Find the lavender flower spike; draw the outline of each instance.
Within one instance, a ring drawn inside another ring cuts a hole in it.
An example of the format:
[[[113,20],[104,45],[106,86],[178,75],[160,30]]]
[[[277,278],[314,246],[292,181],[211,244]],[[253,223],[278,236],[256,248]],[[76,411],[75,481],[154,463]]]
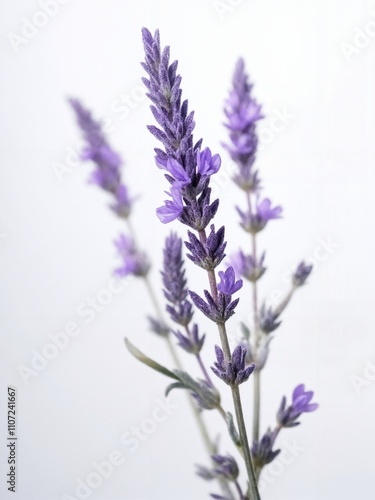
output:
[[[170,195],[173,201],[167,200],[164,207],[160,207],[157,211],[158,216],[164,224],[178,219],[183,223],[198,231],[205,229],[216,213],[218,206],[218,199],[211,203],[210,198],[211,191],[209,187],[210,176],[219,169],[221,161],[219,155],[212,155],[208,148],[201,151],[201,141],[193,143],[193,130],[195,126],[192,113],[188,113],[188,104],[186,100],[181,103],[181,77],[176,74],[177,68],[177,60],[169,65],[169,46],[161,50],[159,31],[156,31],[154,36],[144,27],[142,33],[145,52],[145,61],[142,65],[149,77],[142,80],[148,90],[147,95],[152,102],[151,109],[159,127],[149,126],[149,131],[164,145],[164,151],[158,148],[155,149],[157,166],[167,171],[166,178],[172,185]]]
[[[236,208],[241,220],[240,223],[243,229],[251,234],[255,234],[263,229],[267,224],[271,220],[280,218],[282,211],[282,207],[278,206],[271,208],[271,202],[267,197],[260,202],[257,199],[256,209],[255,213],[248,211],[244,212],[236,206]]]
[[[262,469],[266,465],[272,462],[280,452],[280,449],[276,450],[272,450],[277,433],[268,429],[266,433],[262,437],[260,441],[254,441],[251,451],[255,468]]]
[[[141,276],[146,276],[150,268],[150,265],[145,254],[137,250],[132,239],[124,235],[120,235],[119,239],[115,241],[115,245],[119,253],[123,260],[123,265],[119,268],[115,270],[115,274],[116,274],[120,277],[124,277],[128,275]]]
[[[122,183],[120,170],[122,163],[120,156],[113,150],[107,141],[103,132],[101,124],[94,120],[90,112],[76,99],[69,99],[69,102],[76,113],[77,121],[83,133],[87,145],[82,155],[82,159],[94,161],[97,168],[93,173],[89,181],[98,185],[103,189],[111,193],[115,199],[115,203],[109,207],[119,216],[126,219],[130,214],[133,200],[130,197],[126,186]]]
[[[265,257],[265,251],[261,256],[256,262],[252,254],[247,255],[241,250],[240,250],[232,256],[230,261],[237,274],[241,275],[244,278],[252,282],[257,281],[264,273],[267,269],[263,265]]]
[[[245,366],[246,350],[243,345],[239,344],[233,351],[231,360],[227,362],[224,358],[224,355],[222,349],[216,345],[215,350],[217,360],[211,368],[213,372],[227,384],[232,386],[240,384],[248,380],[255,368],[255,363],[247,367]]]
[[[231,143],[224,146],[229,153],[232,159],[239,166],[239,172],[235,175],[233,179],[239,187],[248,192],[253,192],[259,190],[259,182],[256,171],[253,171],[258,140],[256,132],[256,124],[259,119],[263,118],[261,111],[261,106],[257,104],[251,95],[252,86],[248,81],[248,77],[245,71],[244,63],[243,59],[239,59],[236,66],[232,82],[232,89],[226,102],[224,111],[227,118],[226,126],[229,130]]]
[[[312,270],[313,266],[305,264],[306,263],[302,261],[298,266],[292,278],[293,284],[296,287],[304,285],[306,281]]]
[[[217,464],[217,468],[215,470],[216,474],[225,478],[230,481],[235,481],[239,474],[239,469],[237,463],[233,457],[229,455],[224,456],[220,455],[214,455],[211,457],[216,464]]]
[[[280,407],[277,413],[277,421],[281,427],[294,427],[301,423],[296,421],[302,413],[315,411],[320,406],[316,403],[311,403],[314,393],[313,391],[305,391],[305,384],[300,384],[294,389],[292,397],[292,404],[286,408],[286,400],[285,395],[282,399]]]
[[[182,326],[187,326],[191,321],[193,314],[191,302],[187,298],[188,293],[182,254],[182,240],[178,237],[176,233],[172,233],[166,238],[163,253],[163,269],[161,273],[164,287],[163,291],[165,297],[169,303],[166,308],[173,321]]]

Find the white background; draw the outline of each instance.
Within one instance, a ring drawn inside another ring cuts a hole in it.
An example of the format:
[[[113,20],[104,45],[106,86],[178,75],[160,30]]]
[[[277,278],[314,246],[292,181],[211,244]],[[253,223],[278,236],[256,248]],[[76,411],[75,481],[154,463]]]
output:
[[[263,144],[256,163],[264,180],[265,194],[284,207],[284,218],[271,224],[260,236],[260,248],[267,249],[267,273],[259,285],[262,299],[288,287],[283,276],[305,256],[316,263],[308,285],[300,290],[283,316],[263,379],[262,432],[273,423],[280,398],[301,381],[314,391],[319,411],[302,417],[302,426],[281,433],[279,445],[298,446],[295,458],[269,472],[262,499],[295,500],[372,499],[375,484],[373,471],[375,371],[375,358],[373,335],[374,178],[375,88],[375,2],[352,0],[279,1],[263,0],[224,1],[220,3],[208,0],[172,1],[75,0],[59,6],[59,12],[22,43],[10,43],[10,32],[20,36],[27,20],[43,21],[39,2],[1,0],[1,195],[0,199],[1,333],[1,498],[14,498],[6,489],[6,386],[18,387],[18,499],[23,500],[57,500],[76,497],[77,478],[85,481],[94,470],[93,462],[104,462],[115,449],[122,453],[123,462],[89,497],[97,500],[204,499],[218,488],[195,477],[193,463],[208,463],[183,393],[171,393],[171,400],[178,408],[131,453],[120,437],[151,418],[168,380],[135,361],[124,348],[123,339],[127,335],[138,347],[172,368],[165,345],[148,331],[145,315],[153,310],[141,281],[132,281],[88,324],[77,309],[108,286],[113,269],[119,265],[112,241],[124,228],[107,208],[109,197],[87,181],[91,166],[72,163],[67,152],[78,148],[80,135],[65,98],[76,95],[99,117],[107,120],[109,140],[125,159],[124,176],[133,193],[143,195],[135,205],[133,219],[141,244],[153,258],[152,282],[159,289],[162,240],[172,226],[184,237],[186,228],[177,223],[162,227],[155,215],[155,207],[162,203],[166,181],[154,165],[152,148],[157,144],[145,128],[153,119],[140,89],[142,50],[140,28],[161,29],[162,43],[171,45],[172,58],[179,58],[184,92],[196,114],[196,137],[223,156],[223,170],[229,161],[219,142],[225,139],[222,109],[236,59],[242,54],[255,85],[254,94],[264,106]],[[241,194],[224,176],[216,182],[221,205],[215,224],[227,224],[228,252],[248,244],[246,236],[239,228],[233,204],[242,203]],[[19,372],[20,365],[31,367],[34,349],[41,353],[51,335],[63,331],[68,322],[76,322],[82,332],[42,370],[24,382]],[[249,316],[250,286],[244,286],[236,316],[227,325],[234,336],[238,321]],[[196,312],[196,317],[206,329],[207,343],[203,356],[208,366],[213,360],[212,345],[218,341],[216,331]],[[206,286],[204,274],[188,263],[190,286],[199,292]],[[224,432],[220,418],[213,414],[206,414],[212,436]],[[290,115],[283,129],[273,133],[270,127],[277,112]],[[251,384],[242,387],[247,419],[251,425]],[[182,354],[184,364],[197,374],[189,357]],[[57,176],[58,164],[73,168]],[[129,94],[131,109],[118,103]],[[225,406],[230,406],[225,387],[221,387]],[[223,437],[223,451],[235,452]]]

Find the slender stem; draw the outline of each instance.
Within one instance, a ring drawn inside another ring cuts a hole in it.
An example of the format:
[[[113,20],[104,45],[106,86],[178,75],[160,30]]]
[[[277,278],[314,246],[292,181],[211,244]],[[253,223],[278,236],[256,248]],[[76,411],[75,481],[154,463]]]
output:
[[[251,500],[260,500],[256,479],[252,462],[251,454],[248,441],[244,419],[239,389],[237,385],[231,386],[233,402],[235,409],[237,423],[242,447],[243,455],[246,467],[249,484],[249,489],[251,496]],[[227,362],[231,359],[231,352],[225,325],[224,323],[217,323],[219,333],[224,356]],[[215,270],[208,270],[207,273],[213,299],[216,301],[218,300],[218,291],[216,281]],[[207,239],[205,230],[201,230],[199,233],[199,238],[202,244],[205,246]]]
[[[214,386],[210,377],[205,367],[201,358],[200,354],[196,354],[196,358],[201,369],[208,384],[212,387],[214,387]]]
[[[293,295],[295,290],[295,286],[292,286],[290,290],[289,290],[284,298],[280,303],[274,310],[275,314],[280,315],[281,313],[286,307],[291,299]]]
[[[253,375],[254,384],[253,399],[253,441],[259,441],[260,419],[261,395],[260,386],[260,371],[256,369]],[[257,353],[259,345],[260,335],[258,309],[258,298],[257,281],[252,281],[252,303],[254,327],[254,336],[253,349],[255,360],[257,357]],[[256,234],[252,233],[251,237],[252,257],[256,266],[257,260],[257,247]],[[250,215],[252,212],[251,197],[250,192],[247,192],[247,201]]]
[[[156,312],[159,320],[163,323],[165,324],[164,317],[163,319],[163,314],[156,295],[150,281],[148,275],[147,275],[143,277],[147,290]]]
[[[253,374],[254,380],[254,385],[253,406],[253,441],[259,441],[260,417],[260,371],[255,370]]]
[[[237,385],[231,387],[232,391],[232,395],[235,408],[236,416],[240,438],[241,438],[242,448],[244,456],[246,468],[249,480],[249,488],[251,495],[251,499],[256,500],[260,500],[260,496],[258,491],[256,478],[252,461],[247,435],[243,414],[239,388]]]

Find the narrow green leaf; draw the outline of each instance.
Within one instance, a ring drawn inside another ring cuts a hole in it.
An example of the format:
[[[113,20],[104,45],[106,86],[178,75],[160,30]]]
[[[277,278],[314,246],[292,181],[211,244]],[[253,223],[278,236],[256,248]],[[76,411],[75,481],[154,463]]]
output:
[[[162,365],[161,365],[155,361],[144,354],[137,348],[125,337],[125,344],[129,352],[137,359],[151,368],[175,380],[179,380],[179,378],[172,372]]]

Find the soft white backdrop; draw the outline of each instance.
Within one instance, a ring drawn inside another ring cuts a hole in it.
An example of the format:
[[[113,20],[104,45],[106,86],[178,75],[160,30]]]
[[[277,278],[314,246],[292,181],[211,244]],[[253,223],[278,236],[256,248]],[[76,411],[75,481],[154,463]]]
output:
[[[316,260],[313,275],[284,314],[263,380],[262,430],[273,423],[280,397],[302,381],[315,391],[320,411],[303,417],[301,427],[282,433],[279,442],[295,448],[293,461],[276,466],[264,485],[264,500],[373,499],[375,482],[372,469],[374,437],[375,351],[373,337],[374,175],[375,131],[375,2],[352,0],[295,0],[191,1],[79,0],[56,4],[54,17],[40,15],[42,2],[1,0],[1,196],[0,200],[1,332],[1,498],[12,498],[5,485],[6,455],[6,386],[18,387],[18,499],[23,500],[56,500],[77,497],[77,479],[86,480],[99,462],[107,461],[114,449],[121,453],[122,463],[89,497],[97,500],[204,499],[216,488],[194,476],[193,463],[206,463],[205,451],[196,434],[183,393],[173,392],[170,399],[177,408],[133,451],[120,438],[134,426],[147,425],[162,396],[167,380],[131,359],[122,342],[125,334],[143,350],[167,364],[169,360],[164,344],[147,331],[145,316],[152,306],[140,282],[133,280],[88,323],[78,313],[90,297],[102,296],[118,263],[112,241],[124,227],[107,209],[108,197],[86,181],[91,168],[74,159],[81,138],[65,97],[77,96],[100,117],[107,120],[109,140],[125,159],[124,175],[133,192],[142,194],[133,213],[141,245],[149,250],[154,262],[152,281],[159,288],[160,249],[169,228],[160,225],[154,212],[164,198],[165,181],[153,162],[152,148],[157,145],[144,126],[153,121],[141,88],[141,27],[160,28],[163,44],[171,45],[172,58],[179,58],[184,92],[196,114],[196,135],[229,162],[219,143],[225,138],[222,107],[237,56],[243,55],[267,117],[261,124],[263,144],[257,160],[268,196],[284,206],[284,218],[274,223],[260,236],[260,246],[267,249],[267,272],[260,285],[262,299],[287,288],[283,276],[304,257]],[[222,202],[216,224],[226,223],[229,250],[246,244],[246,237],[238,227],[233,205],[238,202],[239,191],[222,177],[215,183]],[[39,352],[72,321],[81,330],[57,356],[25,382],[20,375],[20,365],[31,367],[34,350]],[[248,318],[249,288],[245,287],[236,317],[228,324],[235,335],[237,320]],[[203,358],[211,364],[216,334],[205,321],[209,340]],[[204,287],[203,275],[188,264],[191,286],[199,291]],[[283,130],[271,132],[272,118],[279,113],[287,114]],[[214,415],[206,415],[213,435],[221,431],[221,421]],[[244,386],[245,412],[251,414],[251,389]],[[186,229],[177,223],[170,225],[184,235]],[[230,443],[224,438],[222,449],[230,451]],[[28,23],[33,21],[42,26],[33,29]]]

